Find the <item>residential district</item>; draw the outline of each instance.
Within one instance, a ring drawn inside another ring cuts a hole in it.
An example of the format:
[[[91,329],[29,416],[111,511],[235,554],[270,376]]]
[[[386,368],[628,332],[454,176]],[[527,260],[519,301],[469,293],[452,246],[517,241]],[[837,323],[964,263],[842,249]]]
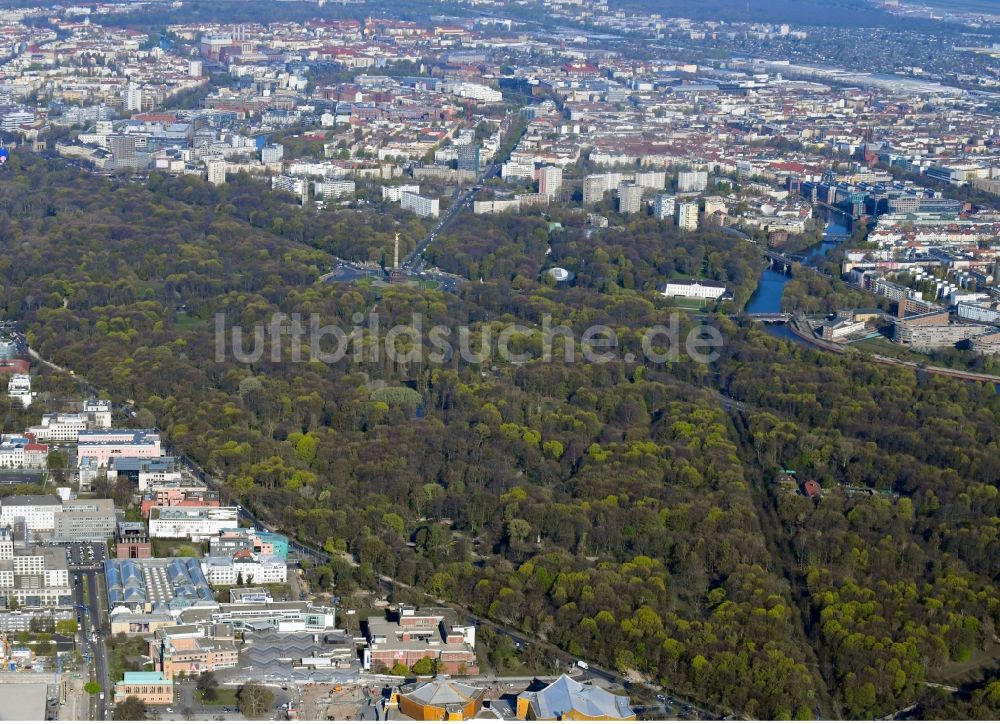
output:
[[[147,3],[109,2],[0,10],[0,133],[6,149],[62,157],[95,173],[142,181],[154,174],[198,176],[217,186],[259,176],[288,202],[321,212],[328,207],[389,209],[424,224],[419,239],[396,240],[395,259],[345,258],[325,278],[331,282],[432,280],[446,289],[466,280],[424,266],[420,253],[460,213],[541,215],[560,207],[580,216],[588,235],[645,215],[690,233],[708,228],[743,238],[783,274],[831,274],[815,247],[842,252],[836,276],[880,301],[877,307],[845,309],[833,318],[790,318],[780,308],[739,310],[790,323],[803,341],[835,348],[880,336],[881,351],[960,349],[988,356],[1000,351],[1000,129],[996,74],[979,66],[983,53],[970,46],[957,69],[886,68],[880,74],[803,61],[815,29],[631,14],[598,1],[529,3],[560,23],[544,30],[499,2],[480,2],[489,12],[406,21],[382,15],[258,23],[172,23],[159,35],[128,28],[120,19],[145,12]],[[230,718],[508,719],[709,717],[709,711],[553,650],[547,670],[500,677],[484,666],[482,636],[510,636],[518,649],[546,646],[454,608],[377,592],[368,610],[341,607],[329,593],[310,590],[302,571],[325,555],[270,529],[234,501],[223,500],[215,483],[153,429],[143,429],[125,399],[49,400],[21,329],[10,323],[0,341],[0,363],[9,399],[33,420],[0,440],[0,483],[13,491],[0,499],[0,718],[102,719],[136,698],[163,719]],[[721,279],[663,278],[657,296],[704,309],[726,309],[734,291]],[[236,693],[254,681],[270,692],[256,710]],[[575,270],[552,265],[552,283],[572,285]],[[805,482],[801,494],[818,496],[818,483]],[[640,40],[647,52],[638,57],[626,50]]]

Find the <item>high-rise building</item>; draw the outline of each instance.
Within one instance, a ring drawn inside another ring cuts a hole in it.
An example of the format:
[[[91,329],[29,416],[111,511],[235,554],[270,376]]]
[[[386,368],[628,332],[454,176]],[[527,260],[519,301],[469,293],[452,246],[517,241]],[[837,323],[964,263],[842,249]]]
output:
[[[609,178],[605,175],[591,175],[584,178],[583,187],[583,204],[594,204],[599,202],[603,199],[604,195],[609,189],[607,183]]]
[[[699,210],[697,202],[688,202],[675,205],[675,221],[678,228],[687,231],[697,231],[699,224],[699,217],[698,219]]]
[[[676,202],[675,197],[667,194],[658,194],[654,202],[653,210],[655,218],[660,220],[673,219],[675,211]]]
[[[282,160],[284,154],[283,145],[279,144],[271,144],[261,148],[261,161],[265,164],[278,162]]]
[[[203,74],[203,66],[202,61],[198,60],[192,60],[189,64],[189,75],[192,77],[201,77]]]
[[[137,139],[134,135],[128,134],[119,134],[109,136],[108,141],[112,156],[113,163],[116,169],[123,170],[137,170],[139,166],[136,148]]]
[[[356,190],[356,181],[350,180],[332,178],[328,178],[323,181],[318,181],[313,183],[313,194],[316,199],[330,199],[353,195]]]
[[[435,198],[426,198],[414,193],[403,191],[400,196],[401,206],[402,209],[411,211],[419,216],[426,217],[437,217],[439,213],[439,200]]]
[[[636,213],[640,211],[643,188],[633,183],[624,183],[619,185],[617,190],[618,198],[618,207],[619,213],[626,214]]]
[[[304,203],[308,196],[308,182],[307,180],[285,175],[279,175],[272,177],[271,182],[272,190],[279,190],[288,192],[299,197],[300,201]]]
[[[708,173],[705,171],[681,171],[678,175],[678,192],[684,193],[693,192],[699,192],[705,190],[708,184]]]
[[[465,144],[455,146],[457,168],[460,170],[470,170],[479,173],[480,169],[480,147],[475,144]]]
[[[663,190],[666,184],[666,171],[646,171],[635,173],[635,184],[642,187],[657,190]]]
[[[551,199],[559,196],[562,185],[562,169],[556,166],[546,166],[539,169],[538,176],[538,191]]]
[[[140,85],[131,81],[126,87],[124,102],[126,111],[142,111],[142,89]]]
[[[219,159],[206,160],[207,176],[209,183],[216,185],[220,185],[226,183],[226,161]]]

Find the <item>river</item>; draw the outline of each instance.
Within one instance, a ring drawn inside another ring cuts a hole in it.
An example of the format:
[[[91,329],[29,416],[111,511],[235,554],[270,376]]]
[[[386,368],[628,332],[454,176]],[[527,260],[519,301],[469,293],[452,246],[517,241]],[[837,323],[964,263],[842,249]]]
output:
[[[745,308],[748,313],[760,313],[781,312],[781,299],[785,285],[790,281],[790,277],[775,271],[768,266],[762,272],[758,286]],[[827,210],[825,211],[827,223],[824,236],[841,236],[850,232],[849,221],[843,216]],[[842,241],[825,240],[804,250],[808,263],[815,264],[819,262]],[[788,329],[787,325],[770,324],[765,326],[767,330],[776,336],[802,341]]]

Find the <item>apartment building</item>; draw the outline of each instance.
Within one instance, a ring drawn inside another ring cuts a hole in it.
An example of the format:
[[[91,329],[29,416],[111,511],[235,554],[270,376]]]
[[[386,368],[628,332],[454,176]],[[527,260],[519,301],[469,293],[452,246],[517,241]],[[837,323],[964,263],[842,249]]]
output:
[[[439,200],[435,198],[426,198],[414,193],[404,191],[400,195],[401,208],[412,212],[419,216],[436,218],[439,214]]]
[[[696,231],[699,226],[699,208],[697,202],[676,203],[675,210],[675,222],[677,227],[685,231]]]
[[[383,201],[400,202],[402,193],[406,192],[416,194],[420,194],[420,188],[419,184],[408,184],[410,185],[388,186],[382,186],[381,188]]]
[[[563,173],[561,168],[556,166],[544,166],[538,170],[538,192],[546,196],[551,199],[557,198],[560,194],[563,182]]]
[[[674,219],[676,200],[674,196],[663,194],[658,194],[655,199],[653,207],[653,214],[655,218],[661,220]]]
[[[317,199],[335,199],[353,195],[356,190],[356,182],[352,180],[334,179],[330,178],[322,181],[317,181],[313,183],[313,196]]]
[[[644,188],[633,183],[624,183],[619,185],[617,190],[618,200],[618,209],[620,214],[629,214],[638,213],[641,208],[643,189]]]
[[[227,162],[222,159],[215,159],[206,161],[207,181],[214,185],[221,185],[226,183]]]
[[[682,171],[678,173],[677,189],[679,193],[690,193],[703,191],[707,188],[708,182],[708,173],[705,171]]]
[[[47,469],[48,446],[36,443],[29,437],[17,435],[4,435],[0,440],[0,468],[29,469],[42,470]]]

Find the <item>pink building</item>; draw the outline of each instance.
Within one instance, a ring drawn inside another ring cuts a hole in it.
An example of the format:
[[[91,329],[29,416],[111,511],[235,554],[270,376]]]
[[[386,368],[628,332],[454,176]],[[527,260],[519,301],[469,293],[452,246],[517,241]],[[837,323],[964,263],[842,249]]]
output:
[[[88,430],[79,432],[78,455],[80,459],[87,457],[94,458],[99,466],[106,466],[111,458],[126,457],[161,457],[161,436],[153,430]]]

